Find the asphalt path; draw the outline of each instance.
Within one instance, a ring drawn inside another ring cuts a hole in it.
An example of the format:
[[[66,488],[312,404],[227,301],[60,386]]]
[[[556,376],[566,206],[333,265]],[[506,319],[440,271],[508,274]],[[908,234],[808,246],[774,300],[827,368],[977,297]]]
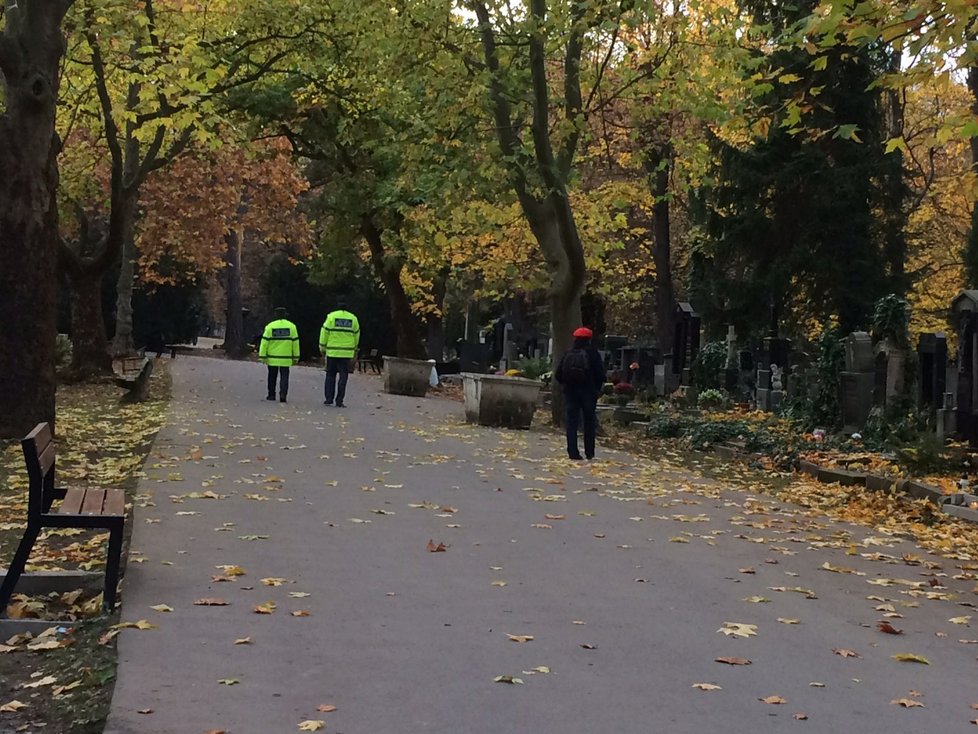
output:
[[[459,402],[385,395],[377,377],[352,376],[345,410],[322,406],[322,371],[293,369],[289,404],[264,401],[264,368],[254,364],[182,357],[173,362],[174,396],[168,424],[159,435],[138,490],[131,554],[123,589],[123,619],[155,626],[120,630],[118,677],[106,734],[275,734],[316,728],[346,734],[688,733],[723,732],[976,732],[978,630],[970,619],[977,564],[941,558],[873,528],[844,525],[760,494],[719,484],[667,457],[653,460],[601,448],[596,463],[567,461],[560,438],[544,430],[504,431],[466,425]],[[883,634],[876,626],[884,618],[903,634]],[[923,656],[930,664],[893,659],[902,653]],[[750,665],[716,662],[723,657],[750,660]]]

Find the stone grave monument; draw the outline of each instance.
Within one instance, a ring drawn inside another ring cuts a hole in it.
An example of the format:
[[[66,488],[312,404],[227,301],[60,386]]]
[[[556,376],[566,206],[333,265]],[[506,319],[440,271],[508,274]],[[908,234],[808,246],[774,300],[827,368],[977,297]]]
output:
[[[867,332],[852,332],[846,340],[845,370],[841,374],[841,393],[840,398],[842,414],[843,430],[847,433],[857,432],[863,428],[874,403],[874,391],[876,379],[875,362],[871,337]]]
[[[952,302],[951,310],[958,336],[958,364],[956,412],[957,430],[973,446],[978,446],[978,290],[963,290]]]

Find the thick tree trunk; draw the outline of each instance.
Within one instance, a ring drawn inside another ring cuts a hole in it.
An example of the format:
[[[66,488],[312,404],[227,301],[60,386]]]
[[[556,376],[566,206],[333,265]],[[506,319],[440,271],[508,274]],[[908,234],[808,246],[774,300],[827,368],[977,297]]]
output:
[[[4,321],[0,334],[0,438],[21,437],[43,420],[54,424],[55,408],[56,275],[58,215],[55,194],[58,184],[57,156],[61,145],[55,131],[55,104],[57,100],[59,63],[66,47],[60,25],[69,4],[66,0],[7,0],[5,7],[5,28],[0,40],[0,97],[5,108],[0,121],[0,308]]]
[[[554,340],[554,359],[555,365],[570,348],[573,342],[573,331],[582,324],[581,301],[583,291],[585,269],[583,251],[566,196],[552,195],[541,204],[521,196],[521,204],[529,225],[546,261],[550,275],[550,300],[552,335]],[[560,386],[554,379],[553,384],[552,419],[558,426],[564,421],[564,401]]]
[[[136,200],[137,192],[133,191],[120,202],[113,200],[112,206],[119,209],[111,215],[120,217],[120,223],[116,231],[109,233],[109,247],[122,252],[122,266],[119,270],[119,281],[117,286],[115,308],[115,335],[112,340],[112,357],[124,357],[136,351],[136,345],[133,338],[132,303],[132,293],[136,283]],[[115,237],[119,238],[118,244],[110,241]]]
[[[232,229],[224,236],[227,247],[226,254],[226,288],[227,304],[226,329],[224,347],[226,355],[233,359],[240,359],[244,357],[246,352],[244,338],[241,285],[241,249],[244,232]]]
[[[102,306],[101,290],[103,271],[95,271],[86,268],[79,271],[67,271],[70,290],[72,337],[72,370],[77,377],[85,377],[110,371],[111,364]]]
[[[369,218],[362,222],[361,231],[370,249],[371,261],[377,276],[381,281],[388,298],[396,340],[397,356],[405,358],[422,359],[428,358],[409,299],[399,278],[403,265],[400,260],[386,257],[380,229]]]
[[[972,206],[971,226],[968,235],[964,251],[965,288],[978,288],[978,201],[975,201]],[[973,115],[978,115],[978,66],[971,66],[968,70],[968,86],[972,96],[971,105],[971,111]],[[970,138],[971,163],[972,171],[978,174],[978,136]]]
[[[669,184],[673,154],[671,144],[667,144],[650,148],[647,153],[646,164],[652,193],[654,197],[653,214],[653,259],[655,267],[655,292],[654,296],[655,308],[656,332],[660,347],[667,348],[672,344],[674,325],[674,303],[675,299],[671,268],[671,239],[669,193]]]

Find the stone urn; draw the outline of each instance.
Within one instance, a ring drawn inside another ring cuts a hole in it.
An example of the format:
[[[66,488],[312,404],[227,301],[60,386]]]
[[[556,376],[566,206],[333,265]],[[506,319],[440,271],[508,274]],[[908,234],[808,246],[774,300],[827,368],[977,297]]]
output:
[[[488,375],[472,373],[462,373],[465,414],[468,422],[488,426],[528,429],[531,424],[533,415],[540,399],[542,383],[536,380],[498,375]]]
[[[425,397],[429,385],[431,371],[435,364],[435,360],[422,360],[394,357],[384,355],[384,388],[387,393],[420,397]]]

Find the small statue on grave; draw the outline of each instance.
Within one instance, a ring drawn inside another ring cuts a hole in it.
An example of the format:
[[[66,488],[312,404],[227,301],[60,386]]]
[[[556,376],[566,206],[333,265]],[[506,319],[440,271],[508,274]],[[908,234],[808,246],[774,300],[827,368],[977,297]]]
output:
[[[783,374],[783,368],[777,365],[772,364],[770,368],[771,372],[771,391],[783,391],[783,386],[782,378]]]

